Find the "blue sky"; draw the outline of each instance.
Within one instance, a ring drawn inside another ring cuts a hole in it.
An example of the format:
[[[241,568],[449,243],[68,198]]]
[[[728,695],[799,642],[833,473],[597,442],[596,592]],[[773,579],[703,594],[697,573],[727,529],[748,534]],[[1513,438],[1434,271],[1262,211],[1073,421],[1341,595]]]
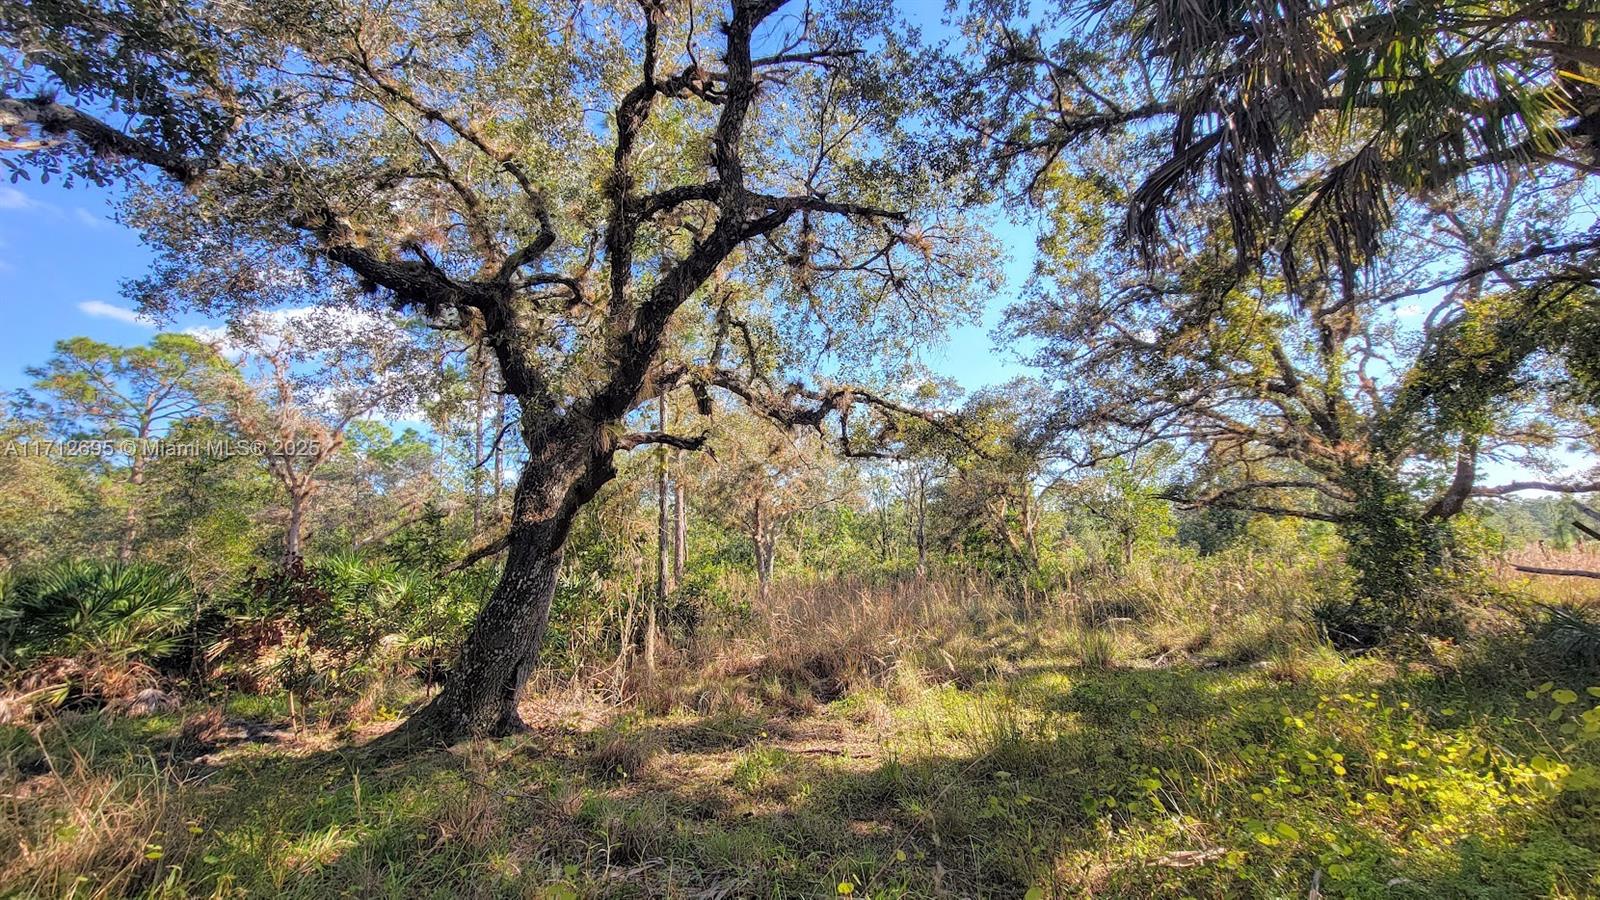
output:
[[[120,297],[121,282],[145,273],[152,257],[134,231],[112,220],[110,191],[82,184],[72,189],[26,181],[0,185],[0,311],[6,326],[0,330],[0,394],[27,386],[26,368],[44,362],[56,341],[79,335],[121,345],[143,344],[159,329],[156,324],[136,318],[132,304]],[[1007,224],[998,230],[1006,251],[1006,286],[986,300],[982,322],[955,329],[947,343],[928,349],[925,362],[936,371],[971,389],[1000,383],[1028,372],[1007,348],[997,347],[989,335],[1030,269],[1034,241],[1029,229]],[[1531,474],[1498,462],[1485,465],[1484,481],[1499,481]],[[220,324],[191,313],[160,326],[170,330]],[[1562,467],[1574,472],[1586,469],[1593,461],[1565,453],[1556,453]]]
[[[111,192],[83,183],[71,189],[25,181],[0,185],[0,308],[6,327],[0,330],[0,393],[27,386],[26,367],[43,363],[57,340],[81,335],[120,345],[141,344],[157,331],[156,325],[135,319],[133,305],[120,296],[121,281],[144,274],[152,258],[134,231],[112,220]],[[999,383],[1023,373],[1022,367],[992,343],[989,335],[1031,263],[1032,239],[1023,228],[1006,228],[1002,236],[1008,244],[1007,289],[987,299],[983,323],[957,328],[948,342],[927,352],[927,363],[969,389]],[[170,330],[214,323],[191,313],[163,326]]]
[[[0,311],[6,326],[0,330],[0,390],[7,392],[27,384],[24,368],[44,362],[56,340],[82,335],[117,344],[141,344],[156,332],[152,325],[133,321],[131,305],[119,298],[120,281],[143,273],[151,258],[134,232],[110,220],[108,193],[88,185],[70,189],[24,181],[14,184],[0,184]]]

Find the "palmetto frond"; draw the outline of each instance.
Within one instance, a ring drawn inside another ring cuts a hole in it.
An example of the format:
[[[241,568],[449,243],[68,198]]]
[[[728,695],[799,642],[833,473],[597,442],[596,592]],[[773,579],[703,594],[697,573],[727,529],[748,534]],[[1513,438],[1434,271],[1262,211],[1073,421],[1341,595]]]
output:
[[[1568,165],[1593,169],[1600,134],[1600,0],[1536,0],[1532,2],[1449,0],[1062,0],[1061,11],[1077,32],[1051,49],[1042,26],[1022,40],[1009,31],[1011,67],[1033,67],[1036,111],[1002,142],[1006,164],[1029,158],[1047,169],[1073,144],[1120,129],[1151,144],[1159,154],[1127,201],[1126,236],[1149,261],[1161,250],[1166,217],[1188,199],[1214,201],[1223,209],[1240,269],[1255,267],[1276,251],[1292,281],[1307,261],[1324,273],[1357,267],[1375,254],[1400,194],[1438,187],[1487,167],[1513,167],[1560,158]],[[1111,46],[1109,59],[1146,59],[1140,69],[1086,68],[1079,61],[1097,46]],[[1019,89],[1016,82],[992,82],[988,115],[1001,116]]]
[[[1306,251],[1323,267],[1336,263],[1347,269],[1369,257],[1387,225],[1393,192],[1438,185],[1486,165],[1516,165],[1567,151],[1593,153],[1586,140],[1600,102],[1591,55],[1600,8],[1593,0],[1554,0],[1525,4],[1430,0],[1402,3],[1295,0],[1268,3],[1195,0],[1139,0],[1131,9],[1135,44],[1165,64],[1169,85],[1185,109],[1171,126],[1170,160],[1147,179],[1130,211],[1131,230],[1146,253],[1153,252],[1157,218],[1172,198],[1171,184],[1208,176],[1230,216],[1241,259],[1257,258],[1263,236],[1276,237],[1287,261]]]
[[[78,561],[59,564],[11,583],[3,595],[3,614],[10,639],[8,652],[23,657],[105,654],[122,657],[157,656],[170,651],[193,603],[193,592],[182,576],[155,567]]]

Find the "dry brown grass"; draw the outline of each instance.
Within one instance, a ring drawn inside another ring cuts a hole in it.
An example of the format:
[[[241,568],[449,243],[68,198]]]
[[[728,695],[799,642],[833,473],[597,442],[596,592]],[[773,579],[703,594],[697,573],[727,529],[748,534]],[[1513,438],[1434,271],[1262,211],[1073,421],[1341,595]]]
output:
[[[1542,568],[1600,572],[1600,542],[1583,542],[1566,549],[1553,549],[1538,541],[1500,555],[1493,562],[1495,574],[1502,582],[1518,586],[1545,602],[1586,604],[1600,601],[1600,579],[1536,574],[1518,571],[1515,567],[1519,565]]]
[[[590,732],[588,757],[589,768],[602,778],[636,778],[643,774],[660,749],[659,736],[652,730],[635,727],[631,720],[625,718],[615,723]]]
[[[779,583],[732,640],[703,641],[684,655],[696,681],[696,711],[707,712],[706,705],[739,708],[737,685],[743,685],[765,703],[790,704],[798,714],[867,686],[903,691],[925,671],[945,667],[953,674],[966,674],[959,655],[961,643],[975,632],[1004,619],[1004,604],[988,584],[962,579],[876,582],[855,578],[825,581]]]
[[[503,799],[490,787],[498,758],[497,750],[488,742],[477,741],[467,744],[458,750],[462,758],[462,776],[464,783],[460,790],[447,792],[442,799],[433,822],[437,844],[459,844],[480,849],[487,847],[503,828]]]
[[[12,769],[0,782],[0,847],[5,847],[5,858],[0,863],[0,884],[9,885],[22,896],[117,897],[137,892],[161,869],[160,859],[173,852],[173,844],[187,838],[187,830],[172,802],[175,781],[171,772],[149,755],[127,771],[108,770],[74,752],[61,760],[44,751],[46,772],[32,776]]]

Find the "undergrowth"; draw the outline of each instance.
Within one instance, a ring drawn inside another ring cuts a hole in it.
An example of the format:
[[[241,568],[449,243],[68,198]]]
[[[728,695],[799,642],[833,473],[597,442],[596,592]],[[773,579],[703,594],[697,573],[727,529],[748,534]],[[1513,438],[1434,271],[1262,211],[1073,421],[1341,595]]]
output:
[[[1422,640],[1352,657],[1329,648],[1304,614],[1320,597],[1225,560],[1213,574],[1135,579],[1105,593],[1079,583],[1052,605],[1019,612],[981,584],[835,584],[775,590],[772,606],[674,653],[621,704],[548,693],[532,701],[534,734],[387,760],[362,753],[361,738],[387,726],[344,722],[295,732],[283,704],[264,697],[138,719],[93,712],[5,730],[1,890],[22,897],[438,897],[973,896],[1022,897],[1579,897],[1600,895],[1600,676],[1580,659],[1541,651],[1542,632],[1505,615],[1464,642]]]

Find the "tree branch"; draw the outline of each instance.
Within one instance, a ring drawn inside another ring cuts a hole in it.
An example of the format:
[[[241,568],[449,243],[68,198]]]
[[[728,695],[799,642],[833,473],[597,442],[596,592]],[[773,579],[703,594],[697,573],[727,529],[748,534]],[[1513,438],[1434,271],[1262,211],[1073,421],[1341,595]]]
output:
[[[661,431],[650,431],[626,434],[616,439],[614,446],[618,451],[629,451],[645,445],[664,445],[694,451],[705,449],[711,452],[704,446],[709,436],[709,431],[693,436],[676,435]]]
[[[1578,577],[1600,579],[1600,572],[1583,570],[1537,567],[1518,564],[1512,564],[1512,568],[1518,571],[1531,574],[1571,577]]]
[[[211,160],[194,158],[163,148],[147,140],[125,133],[93,116],[45,97],[22,100],[0,96],[0,133],[13,133],[32,125],[45,135],[70,134],[83,144],[90,154],[101,157],[130,159],[159,169],[185,186],[195,184],[213,164]],[[48,149],[48,142],[37,142],[32,145],[13,148],[28,150]]]
[[[1572,484],[1538,481],[1517,481],[1493,487],[1474,488],[1470,495],[1477,497],[1494,497],[1527,490],[1540,490],[1559,493],[1585,493],[1600,492],[1600,482]]]

